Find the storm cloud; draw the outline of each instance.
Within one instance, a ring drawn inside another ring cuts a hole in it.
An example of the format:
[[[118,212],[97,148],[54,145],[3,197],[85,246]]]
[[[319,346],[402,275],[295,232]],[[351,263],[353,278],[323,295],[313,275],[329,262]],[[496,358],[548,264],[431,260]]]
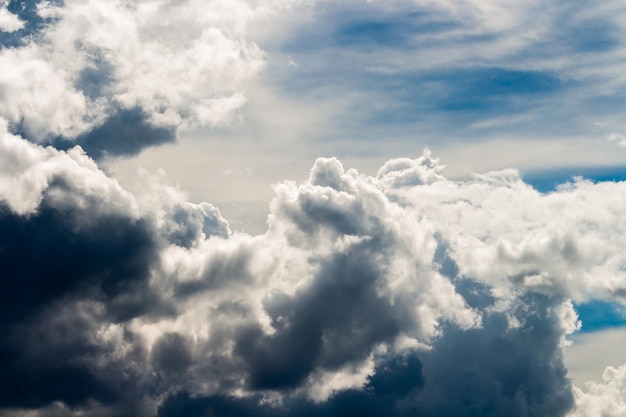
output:
[[[624,292],[616,280],[596,278],[621,276],[622,211],[615,200],[625,184],[576,182],[549,194],[540,194],[524,183],[515,171],[491,172],[461,182],[446,180],[437,160],[428,151],[418,158],[389,161],[375,177],[365,176],[333,159],[318,159],[306,182],[277,184],[266,234],[255,236],[232,232],[213,206],[186,202],[183,194],[147,175],[133,192],[122,188],[77,148],[61,151],[36,145],[4,131],[2,183],[20,186],[21,194],[5,185],[0,225],[2,240],[2,377],[1,403],[4,410],[33,410],[38,415],[85,413],[89,415],[345,415],[356,412],[366,415],[429,416],[567,416],[579,399],[583,407],[592,407],[591,394],[573,387],[562,360],[567,336],[579,326],[572,304],[592,298],[614,299]]]

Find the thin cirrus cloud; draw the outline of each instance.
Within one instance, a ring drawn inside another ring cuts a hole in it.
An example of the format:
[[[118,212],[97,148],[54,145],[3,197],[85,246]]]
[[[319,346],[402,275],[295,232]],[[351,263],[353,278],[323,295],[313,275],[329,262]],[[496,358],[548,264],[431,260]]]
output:
[[[448,179],[439,160],[427,149],[419,157],[397,157],[382,163],[374,175],[347,168],[335,157],[316,158],[305,180],[276,182],[264,232],[254,235],[235,231],[213,204],[192,202],[161,173],[140,172],[131,179],[118,178],[111,167],[117,157],[133,155],[203,129],[255,131],[240,115],[260,114],[252,96],[247,114],[246,93],[273,89],[276,98],[301,96],[307,104],[327,102],[328,126],[315,126],[308,132],[335,132],[340,139],[364,119],[363,129],[403,132],[420,115],[424,132],[435,134],[440,124],[454,119],[449,131],[475,130],[505,132],[505,118],[515,114],[517,123],[566,135],[556,124],[544,125],[537,112],[564,98],[579,98],[598,86],[599,94],[574,103],[582,108],[595,101],[590,116],[620,94],[618,73],[610,65],[622,52],[617,32],[619,6],[577,12],[562,3],[430,2],[303,4],[296,2],[92,2],[2,2],[0,141],[0,414],[8,416],[293,416],[506,416],[569,417],[624,414],[624,367],[613,363],[596,382],[571,381],[564,358],[575,332],[595,321],[590,310],[607,312],[594,323],[604,329],[626,295],[625,184],[616,178],[572,179],[539,192],[514,168]],[[305,149],[332,152],[332,140],[321,138]],[[288,51],[293,65],[277,66],[274,57]],[[300,32],[282,38],[277,32],[301,23]],[[345,24],[338,19],[349,9],[361,13]],[[315,36],[307,37],[320,16],[327,18]],[[362,110],[342,124],[334,123],[353,110]],[[570,40],[581,27],[592,35]],[[336,57],[317,65],[314,57]],[[588,54],[607,66],[591,65]],[[377,149],[365,132],[360,138]],[[559,32],[554,22],[569,21]],[[264,144],[263,129],[254,138]]]
[[[300,66],[280,71],[276,77],[276,89],[289,97],[295,93],[323,108],[338,102],[328,128],[321,130],[332,138],[350,142],[351,138],[368,141],[371,154],[395,156],[385,145],[391,143],[402,148],[416,144],[427,145],[443,155],[456,159],[455,150],[465,142],[504,141],[511,143],[541,138],[546,141],[587,139],[584,149],[569,149],[569,161],[560,161],[561,165],[607,165],[606,156],[588,157],[593,148],[615,148],[600,139],[623,128],[619,116],[623,109],[623,7],[616,1],[597,7],[579,7],[563,2],[427,2],[381,3],[376,7],[357,7],[354,3],[324,3],[297,23],[298,28],[269,46],[270,51],[285,53]],[[515,164],[526,169],[542,168],[530,164],[527,158],[521,157]],[[537,152],[531,159],[554,165],[555,161]],[[505,168],[492,161],[491,166],[466,166],[470,169]],[[610,163],[617,165],[621,159],[615,158]],[[380,144],[378,138],[385,138],[385,144]]]

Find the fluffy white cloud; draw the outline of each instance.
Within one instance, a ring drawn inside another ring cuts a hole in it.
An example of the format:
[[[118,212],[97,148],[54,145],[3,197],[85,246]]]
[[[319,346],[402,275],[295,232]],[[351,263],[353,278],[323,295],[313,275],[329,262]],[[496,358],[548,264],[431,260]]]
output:
[[[0,115],[32,140],[45,142],[61,135],[67,138],[73,138],[103,123],[108,115],[125,110],[141,110],[153,126],[186,127],[197,125],[213,125],[228,122],[235,111],[245,103],[244,86],[264,65],[264,53],[252,42],[246,39],[247,27],[252,20],[270,14],[282,2],[256,4],[243,1],[199,1],[171,2],[149,1],[136,2],[91,0],[87,2],[69,0],[58,6],[42,2],[38,8],[39,16],[50,20],[43,30],[24,45],[0,50],[0,64],[6,69],[0,79]]]
[[[8,132],[6,123],[0,118],[0,200],[13,212],[25,216],[34,215],[46,193],[56,207],[88,207],[90,199],[98,198],[108,204],[93,204],[92,208],[102,212],[114,211],[130,217],[138,217],[138,209],[133,197],[121,188],[116,181],[106,176],[89,157],[84,154],[80,148],[75,148],[66,153],[50,147],[44,148],[28,142],[23,139]]]
[[[21,21],[18,16],[15,15],[7,10],[8,0],[2,0],[0,3],[0,32],[14,32],[23,28],[25,23]]]
[[[625,203],[621,196],[626,188],[623,182],[594,183],[580,179],[562,186],[555,192],[541,194],[525,183],[515,169],[477,175],[465,181],[456,182],[443,180],[432,184],[389,190],[411,210],[433,222],[435,229],[450,243],[450,252],[463,275],[498,286],[506,285],[529,290],[563,295],[581,302],[594,297],[611,299],[622,296],[624,289],[624,267],[626,260],[620,248],[625,245],[622,215]]]
[[[0,64],[4,69],[0,77],[0,115],[18,130],[24,130],[30,137],[42,141],[60,135],[74,136],[88,128],[98,120],[97,112],[103,109],[94,103],[89,103],[86,97],[73,86],[69,74],[62,68],[58,68],[50,64],[37,46],[31,45],[20,49],[8,48],[0,50]]]
[[[577,409],[568,416],[573,417],[601,416],[606,417],[620,417],[626,415],[626,364],[617,368],[611,367],[607,367],[602,376],[602,381],[598,382],[590,381],[585,383],[583,387],[574,387],[574,392],[576,399]]]

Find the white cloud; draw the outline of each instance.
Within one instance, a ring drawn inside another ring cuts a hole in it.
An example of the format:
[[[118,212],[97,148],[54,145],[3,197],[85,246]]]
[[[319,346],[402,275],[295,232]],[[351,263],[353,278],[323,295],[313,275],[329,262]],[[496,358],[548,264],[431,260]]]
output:
[[[9,33],[17,31],[24,27],[24,22],[21,21],[18,16],[8,11],[7,7],[8,5],[8,0],[2,0],[0,3],[0,32],[9,32]]]
[[[623,417],[626,413],[626,364],[616,368],[609,366],[603,373],[601,382],[595,382],[591,381],[584,384],[583,387],[574,387],[574,392],[576,399],[576,410],[568,415],[571,417],[585,417],[592,416],[615,417]]]
[[[428,186],[418,186],[389,192],[405,200],[411,209],[432,221],[434,226],[451,245],[450,250],[462,274],[499,286],[504,284],[529,290],[565,295],[579,301],[595,297],[615,298],[623,290],[625,258],[619,249],[625,245],[621,212],[626,208],[621,197],[626,183],[595,183],[578,181],[565,186],[553,193],[541,194],[523,182],[515,169],[477,175],[466,181],[440,181]]]
[[[620,147],[626,147],[626,137],[622,134],[618,132],[613,132],[608,135],[607,138],[609,141],[614,142]]]
[[[50,147],[43,148],[7,132],[6,122],[0,119],[0,179],[0,199],[15,213],[28,216],[36,212],[45,194],[48,193],[52,203],[59,208],[75,206],[85,207],[93,197],[108,202],[103,205],[97,204],[92,207],[105,212],[111,210],[132,217],[139,216],[138,208],[132,196],[120,187],[116,181],[106,176],[96,165],[79,147],[63,152]]]
[[[42,141],[61,134],[73,137],[98,121],[97,111],[103,110],[98,103],[89,103],[85,96],[73,87],[66,70],[51,65],[36,46],[30,45],[20,49],[8,48],[0,50],[0,64],[4,69],[0,75],[0,93],[2,97],[0,104],[0,115],[13,125],[17,125],[32,137]]]
[[[0,80],[0,92],[4,95],[0,114],[13,125],[18,125],[33,140],[44,142],[58,135],[72,138],[103,122],[107,115],[122,109],[140,109],[154,126],[185,127],[226,123],[246,101],[244,93],[245,83],[253,78],[264,65],[264,53],[252,42],[246,39],[247,28],[252,20],[271,13],[274,7],[273,3],[257,5],[242,1],[226,1],[167,3],[156,1],[131,2],[91,0],[87,2],[67,1],[61,7],[46,3],[38,9],[41,16],[54,18],[38,37],[17,49],[7,48],[0,51],[0,60],[7,69]],[[283,7],[278,1],[276,7]]]

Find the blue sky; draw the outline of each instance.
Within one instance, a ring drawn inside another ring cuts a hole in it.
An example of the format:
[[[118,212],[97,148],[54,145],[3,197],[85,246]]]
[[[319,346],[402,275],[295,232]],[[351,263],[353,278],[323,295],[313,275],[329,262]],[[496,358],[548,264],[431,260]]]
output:
[[[13,416],[269,416],[450,416],[621,417],[626,409],[626,359],[621,348],[626,340],[626,47],[626,4],[620,1],[410,0],[187,0],[179,2],[108,0],[0,0],[0,276],[0,381],[0,415]]]
[[[578,175],[588,178],[620,178],[626,151],[620,144],[626,129],[622,117],[626,105],[621,60],[624,55],[622,13],[619,3],[606,4],[601,8],[558,2],[542,4],[484,7],[488,12],[481,16],[470,3],[453,3],[449,8],[410,2],[373,2],[365,4],[358,2],[322,2],[285,11],[285,19],[269,19],[252,28],[252,36],[266,52],[266,67],[248,89],[247,102],[238,121],[224,128],[201,129],[180,136],[180,149],[149,149],[140,159],[139,165],[166,169],[198,200],[217,201],[233,221],[239,220],[255,233],[263,230],[267,204],[272,195],[268,185],[287,177],[300,180],[316,156],[336,156],[351,166],[372,174],[390,157],[417,155],[428,146],[447,166],[447,177],[458,178],[473,172],[516,167],[543,192]],[[248,195],[230,195],[183,179],[184,168],[177,163],[199,145],[196,141],[218,141],[217,147],[232,147],[231,154],[218,169],[194,167],[216,177],[225,172],[255,172],[238,183],[231,174],[229,191],[241,190]],[[245,186],[258,177],[259,181],[254,192]],[[247,206],[245,213],[229,207],[236,200],[240,207]],[[289,157],[272,158],[286,148]],[[171,152],[180,152],[181,158],[167,158]],[[250,149],[251,156],[238,149]],[[223,146],[222,136],[230,143]]]

